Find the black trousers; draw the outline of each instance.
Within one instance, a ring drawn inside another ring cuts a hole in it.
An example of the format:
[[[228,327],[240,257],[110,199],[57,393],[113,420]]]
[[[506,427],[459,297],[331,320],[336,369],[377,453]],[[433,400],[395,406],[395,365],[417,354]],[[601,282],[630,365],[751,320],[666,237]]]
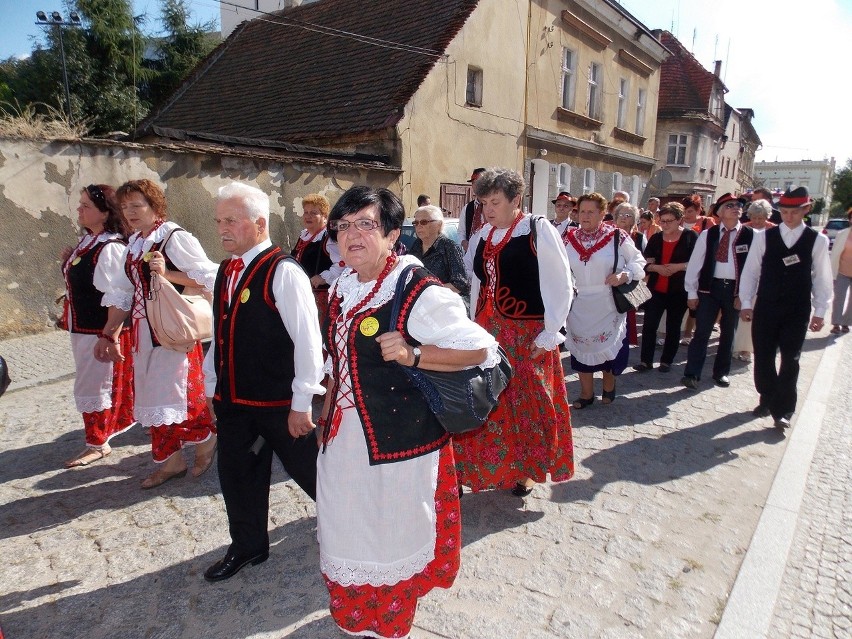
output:
[[[799,305],[777,304],[762,304],[759,297],[753,313],[752,337],[754,350],[754,371],[755,387],[760,396],[760,405],[768,408],[773,418],[790,417],[795,411],[797,400],[797,383],[800,367],[799,361],[808,326],[811,308],[809,301]],[[776,355],[780,350],[780,367],[776,369]]]
[[[721,310],[720,333],[717,351],[713,367],[713,378],[729,375],[731,366],[733,342],[739,319],[739,312],[734,307],[735,280],[724,280],[713,278],[709,293],[698,292],[699,303],[696,312],[696,325],[694,335],[688,349],[687,363],[684,374],[699,379],[705,362],[709,340],[717,316]]]
[[[318,449],[314,435],[294,439],[289,433],[287,425],[288,411],[267,411],[237,408],[213,402],[217,418],[218,442],[218,470],[229,523],[229,529],[232,542],[229,550],[237,555],[248,556],[267,552],[269,547],[268,524],[269,496],[273,452],[281,461],[285,470],[313,500],[316,496],[316,464]],[[266,441],[258,447],[258,437]]]
[[[685,290],[671,292],[663,293],[652,291],[652,297],[645,303],[642,334],[641,355],[640,361],[649,364],[653,364],[656,341],[656,335],[663,313],[666,312],[666,336],[659,363],[671,365],[676,355],[681,335],[681,326],[684,314],[687,309],[687,294]]]

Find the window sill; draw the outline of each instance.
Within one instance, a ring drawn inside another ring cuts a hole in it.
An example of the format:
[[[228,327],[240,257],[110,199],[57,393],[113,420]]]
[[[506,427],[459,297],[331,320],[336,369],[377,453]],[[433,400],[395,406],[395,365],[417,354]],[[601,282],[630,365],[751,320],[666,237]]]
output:
[[[464,107],[477,108],[481,108],[483,104],[479,103],[466,102]]]
[[[675,164],[666,164],[667,167],[669,167],[677,169],[689,169],[691,165]]]
[[[591,130],[595,129],[598,130],[602,128],[603,122],[564,108],[565,107],[561,107],[557,107],[557,120],[565,121],[580,127]]]
[[[642,136],[625,130],[618,127],[614,127],[613,132],[614,137],[632,144],[643,145],[647,140],[647,138]]]

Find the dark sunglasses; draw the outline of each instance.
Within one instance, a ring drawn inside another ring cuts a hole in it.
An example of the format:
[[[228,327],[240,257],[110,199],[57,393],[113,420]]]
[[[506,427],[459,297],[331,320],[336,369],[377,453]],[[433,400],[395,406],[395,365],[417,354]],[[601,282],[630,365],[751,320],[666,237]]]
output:
[[[85,190],[90,198],[98,209],[105,212],[108,208],[105,194],[103,192],[97,185],[92,184],[85,187]]]

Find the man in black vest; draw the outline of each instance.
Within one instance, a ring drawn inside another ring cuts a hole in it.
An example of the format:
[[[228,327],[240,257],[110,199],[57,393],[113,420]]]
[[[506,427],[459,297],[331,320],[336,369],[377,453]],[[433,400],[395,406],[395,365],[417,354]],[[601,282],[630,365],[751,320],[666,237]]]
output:
[[[825,314],[831,301],[833,285],[827,238],[804,224],[803,219],[810,209],[811,203],[807,187],[786,190],[779,202],[782,224],[758,234],[743,272],[741,292],[742,308],[740,315],[743,321],[753,321],[754,370],[755,386],[760,396],[759,404],[752,413],[757,417],[773,416],[775,427],[781,430],[788,428],[797,403],[797,384],[800,354],[808,328],[816,332],[823,328]],[[780,351],[780,368],[776,369],[776,354]]]
[[[482,209],[482,205],[475,196],[474,199],[468,202],[461,215],[459,221],[458,235],[463,251],[467,251],[470,237],[483,225],[484,219]],[[484,166],[474,169],[468,182],[472,185],[485,170]]]
[[[235,182],[219,189],[215,218],[222,246],[232,257],[221,264],[214,290],[214,341],[204,361],[205,389],[217,417],[219,440],[218,468],[232,542],[224,558],[209,568],[204,575],[208,581],[226,580],[247,565],[264,562],[269,555],[268,510],[272,455],[277,454],[287,472],[310,497],[315,499],[317,442],[311,435],[314,427],[311,417],[311,405],[314,394],[323,394],[322,350],[317,308],[308,278],[298,263],[269,242],[269,197],[257,188]]]
[[[727,193],[718,198],[713,210],[719,215],[720,224],[709,228],[700,234],[688,263],[685,279],[688,307],[696,311],[696,326],[694,335],[689,345],[686,367],[681,382],[685,387],[696,390],[704,364],[710,336],[717,317],[721,310],[720,336],[713,368],[713,379],[718,386],[729,387],[728,375],[731,365],[733,341],[737,326],[739,305],[738,297],[739,277],[747,258],[754,234],[752,229],[743,226],[739,220],[745,200]]]

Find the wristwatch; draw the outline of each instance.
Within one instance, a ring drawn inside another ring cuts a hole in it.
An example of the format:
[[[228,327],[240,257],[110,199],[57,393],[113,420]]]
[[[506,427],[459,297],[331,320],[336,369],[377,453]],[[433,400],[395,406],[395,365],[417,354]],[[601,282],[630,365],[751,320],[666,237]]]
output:
[[[412,351],[414,358],[413,362],[412,367],[417,368],[419,364],[421,357],[422,353],[420,347],[414,347]]]

